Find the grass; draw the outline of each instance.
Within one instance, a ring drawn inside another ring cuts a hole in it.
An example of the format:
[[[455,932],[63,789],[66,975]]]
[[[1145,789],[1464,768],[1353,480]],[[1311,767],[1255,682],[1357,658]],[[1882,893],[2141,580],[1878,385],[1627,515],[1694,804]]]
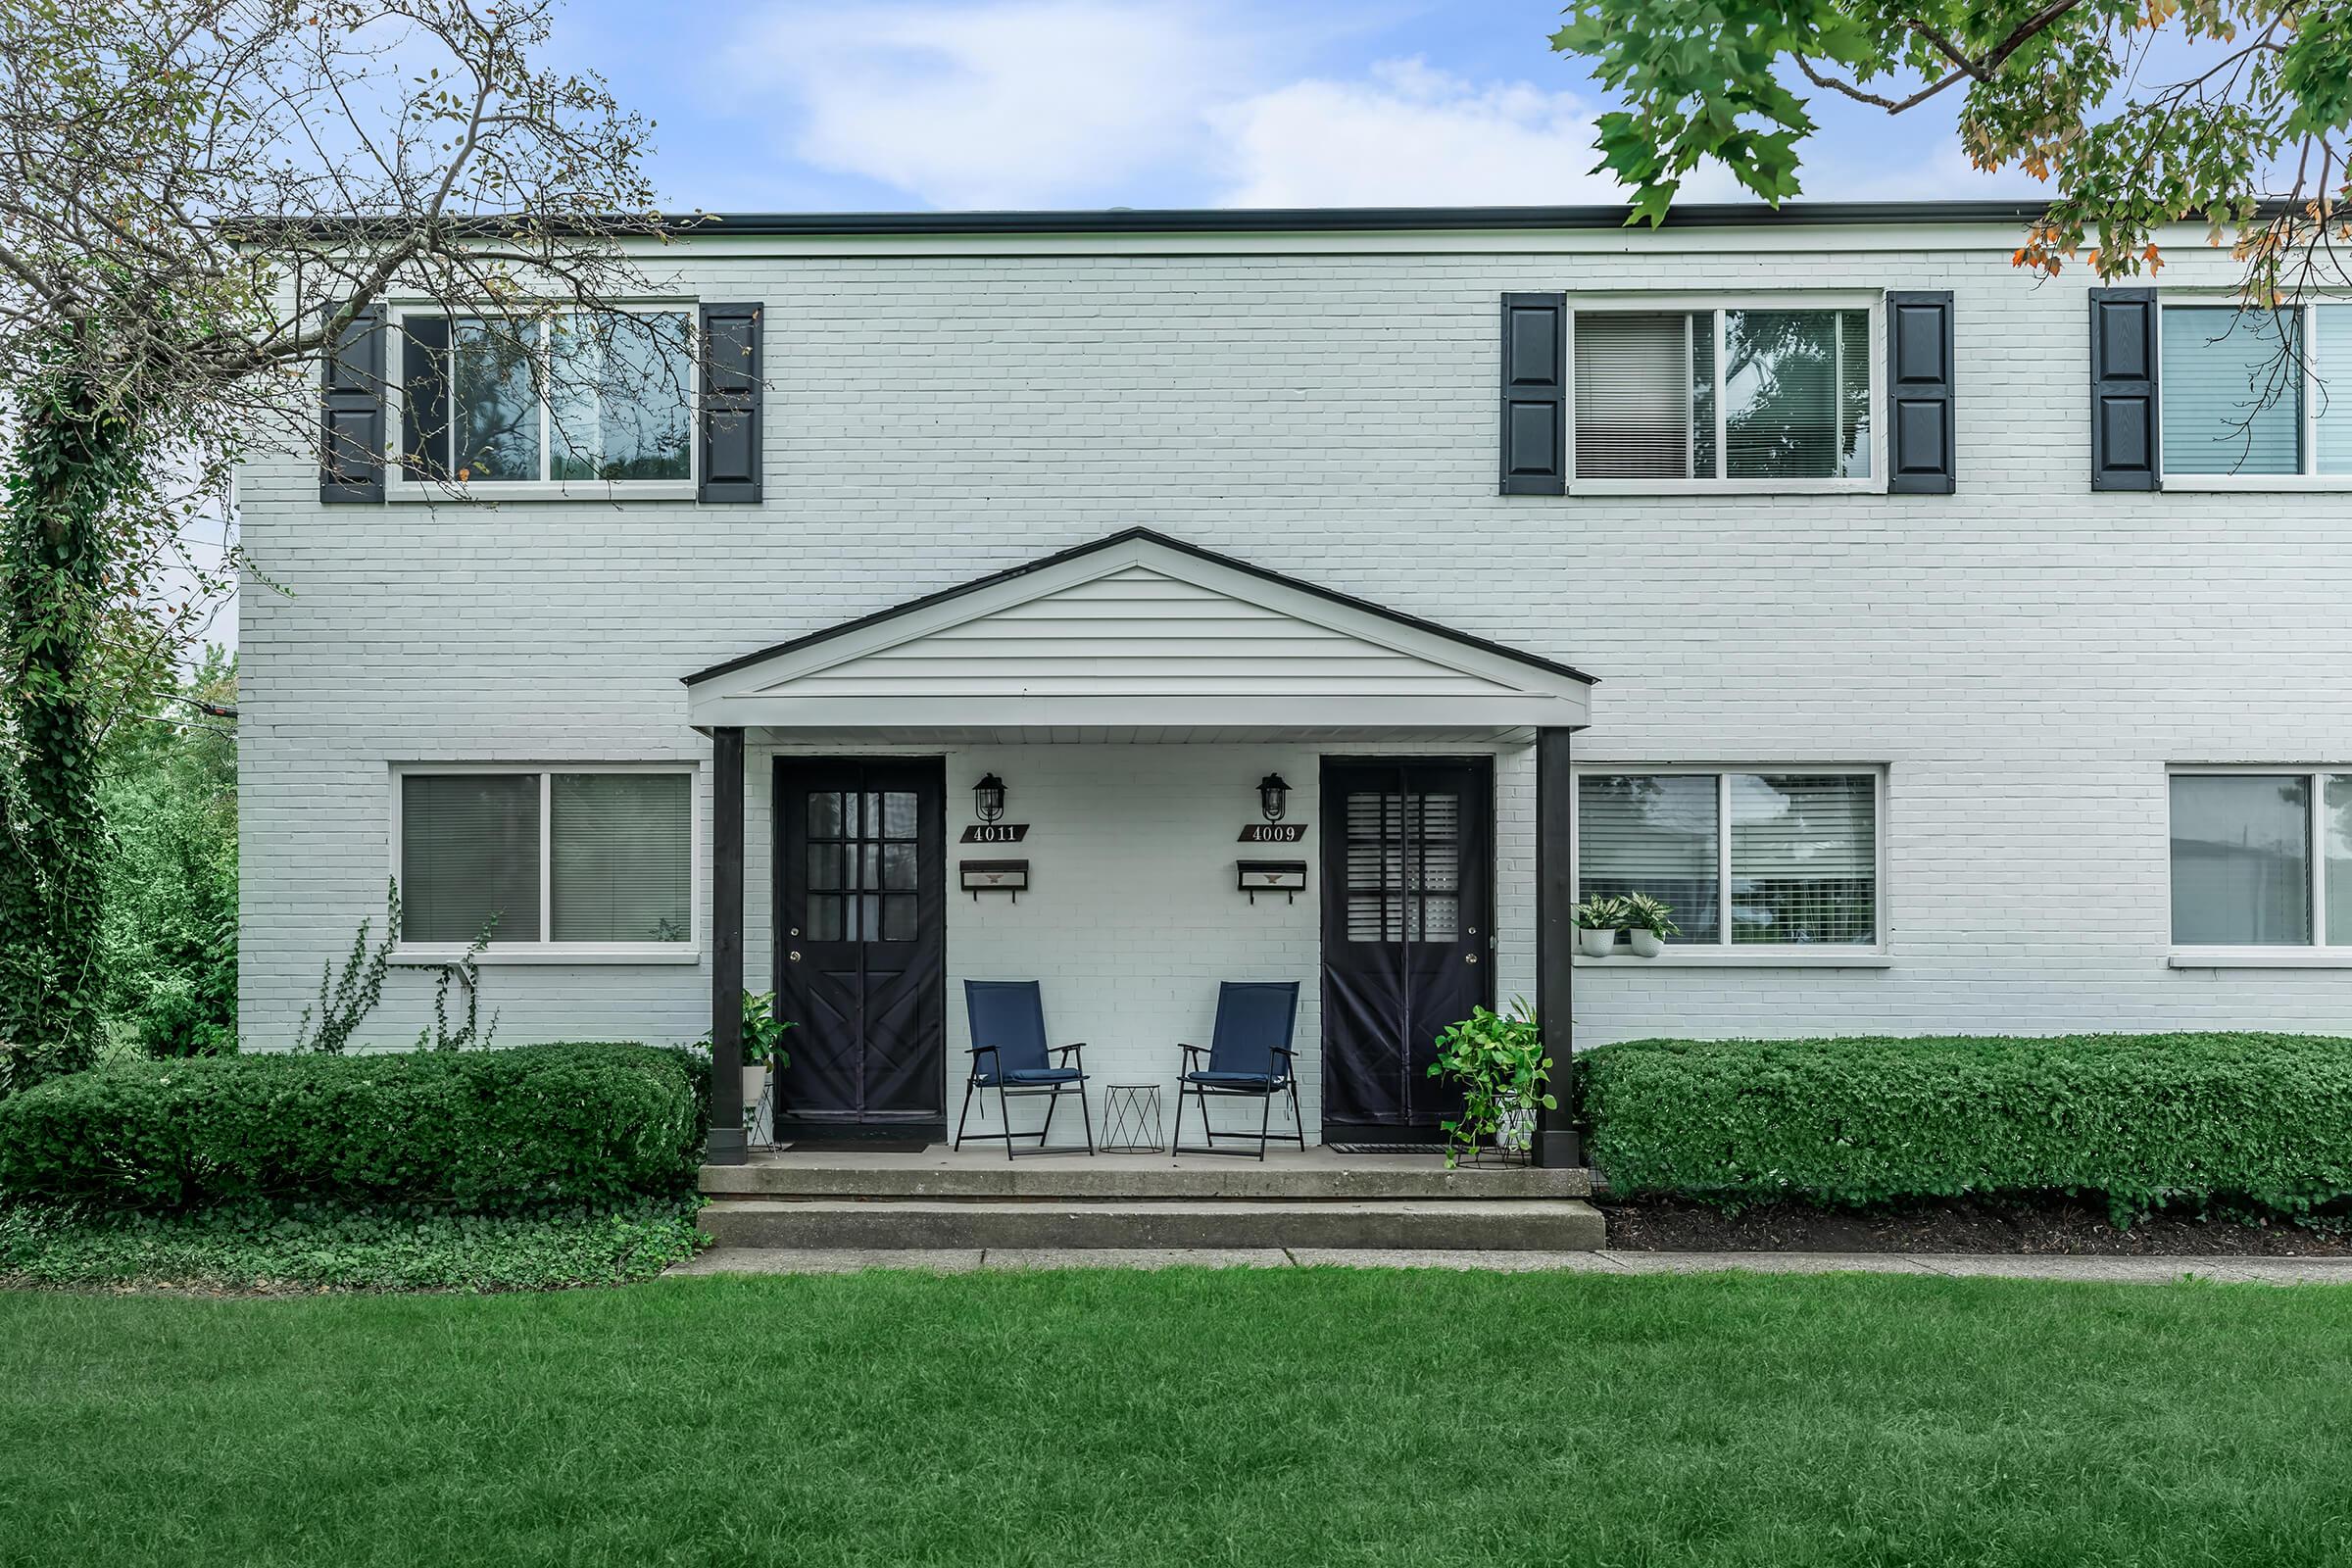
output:
[[[2352,1554],[2344,1473],[2352,1448],[2352,1291],[1851,1277],[1488,1275],[1423,1271],[1187,1271],[680,1279],[605,1293],[223,1299],[0,1294],[0,1563],[1254,1564],[2320,1563]]]
[[[399,1209],[365,1210],[329,1205],[235,1204],[179,1216],[90,1213],[33,1203],[0,1204],[0,1285],[152,1286],[215,1289],[460,1290],[475,1292],[618,1283],[651,1278],[696,1250],[693,1200],[647,1200],[608,1210],[581,1208],[525,1216],[480,1216]]]

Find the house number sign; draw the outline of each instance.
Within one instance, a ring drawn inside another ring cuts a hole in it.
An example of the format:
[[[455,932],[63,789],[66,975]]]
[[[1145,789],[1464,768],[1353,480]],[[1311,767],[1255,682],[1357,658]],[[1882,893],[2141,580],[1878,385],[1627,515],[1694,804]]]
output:
[[[1244,843],[1270,843],[1289,844],[1302,842],[1308,824],[1293,822],[1261,823],[1246,824],[1241,830],[1237,842]]]
[[[998,822],[969,825],[963,828],[960,842],[966,844],[985,844],[1017,843],[1024,841],[1030,824]]]

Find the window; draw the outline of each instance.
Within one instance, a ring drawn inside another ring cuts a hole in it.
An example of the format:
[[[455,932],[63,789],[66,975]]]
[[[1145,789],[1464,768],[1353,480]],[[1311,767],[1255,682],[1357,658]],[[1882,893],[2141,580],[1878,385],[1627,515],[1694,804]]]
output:
[[[2162,463],[2165,476],[2334,476],[2352,478],[2352,303],[2295,306],[2277,313],[2242,311],[2234,305],[2166,304],[2161,307]]]
[[[403,771],[396,779],[395,861],[402,894],[402,943],[464,948],[491,922],[495,949],[689,951],[694,937],[694,831],[691,769],[664,767],[588,771],[487,769]]]
[[[1688,311],[1579,310],[1573,317],[1574,476],[1581,481],[1728,481],[1767,487],[1788,482],[1868,483],[1874,472],[1875,362],[1871,315],[1867,309],[1725,309]]]
[[[2178,947],[2352,948],[2352,772],[2234,769],[2223,771],[2176,771],[2170,779],[2172,941]]]
[[[1876,946],[1883,941],[1879,894],[1881,775],[1875,772],[1793,770],[1753,773],[1678,770],[1582,773],[1578,778],[1575,835],[1579,899],[1642,892],[1669,906],[1682,934],[1669,942],[1685,948]]]
[[[455,479],[470,485],[499,486],[522,483],[685,481],[693,477],[691,314],[671,311],[559,315],[539,319],[407,314],[400,319],[401,474],[414,479]]]

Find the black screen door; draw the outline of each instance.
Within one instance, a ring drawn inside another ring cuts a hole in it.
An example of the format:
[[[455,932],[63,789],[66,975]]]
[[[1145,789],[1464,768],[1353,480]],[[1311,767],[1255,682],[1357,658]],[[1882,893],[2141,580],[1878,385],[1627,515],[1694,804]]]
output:
[[[1460,1112],[1460,1092],[1428,1075],[1438,1034],[1481,1004],[1492,1005],[1491,764],[1485,760],[1399,760],[1392,761],[1326,761],[1322,773],[1323,1123],[1328,1127],[1432,1128]]]
[[[791,1061],[778,1080],[778,1105],[784,1119],[822,1122],[933,1123],[944,1122],[944,765],[940,760],[778,760],[776,767],[776,1012],[798,1024],[783,1040]]]

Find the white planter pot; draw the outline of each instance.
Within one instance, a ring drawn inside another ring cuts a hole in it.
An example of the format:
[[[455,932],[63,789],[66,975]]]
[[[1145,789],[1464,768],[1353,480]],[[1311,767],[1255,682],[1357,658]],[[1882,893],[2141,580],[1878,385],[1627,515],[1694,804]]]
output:
[[[1615,928],[1603,929],[1588,929],[1579,930],[1579,939],[1582,952],[1588,956],[1600,957],[1608,956],[1616,945],[1618,932]]]
[[[1494,1142],[1498,1149],[1512,1152],[1523,1151],[1532,1147],[1536,1123],[1535,1106],[1506,1102],[1499,1107]]]
[[[1629,938],[1634,954],[1644,958],[1652,958],[1660,955],[1665,946],[1664,938],[1646,929],[1634,929],[1629,932]]]

